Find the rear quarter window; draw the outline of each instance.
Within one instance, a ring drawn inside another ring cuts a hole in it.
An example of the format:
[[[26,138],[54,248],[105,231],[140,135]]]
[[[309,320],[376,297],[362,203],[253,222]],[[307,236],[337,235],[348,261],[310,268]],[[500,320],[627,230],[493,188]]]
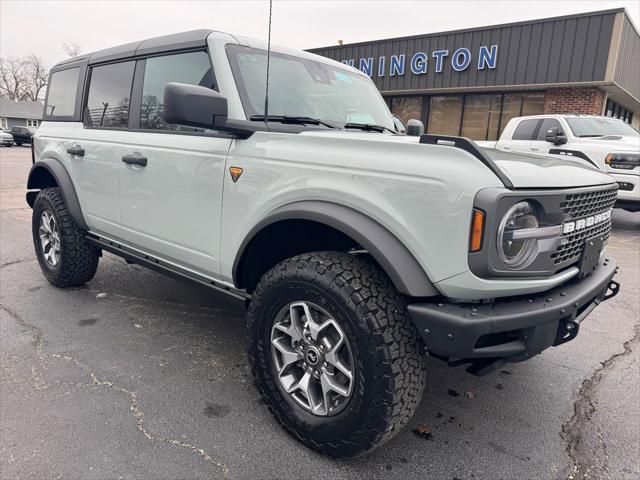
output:
[[[52,73],[49,80],[49,84],[44,115],[54,120],[60,117],[70,117],[74,115],[78,90],[78,86],[80,70],[79,66],[63,70],[57,71]]]

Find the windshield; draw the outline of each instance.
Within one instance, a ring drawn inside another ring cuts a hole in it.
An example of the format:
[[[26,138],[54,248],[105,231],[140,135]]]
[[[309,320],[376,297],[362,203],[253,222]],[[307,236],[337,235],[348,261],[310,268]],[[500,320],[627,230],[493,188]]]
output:
[[[367,77],[316,61],[294,56],[271,52],[270,57],[269,92],[268,116],[278,115],[314,118],[341,127],[348,123],[375,124],[394,130],[393,118],[375,85]],[[227,47],[227,52],[247,118],[257,115],[264,115],[267,51],[236,45]]]
[[[601,118],[586,117],[584,118],[568,118],[566,119],[573,133],[577,137],[593,137],[611,135],[640,136],[639,132],[629,125],[622,121],[617,119],[601,117]]]

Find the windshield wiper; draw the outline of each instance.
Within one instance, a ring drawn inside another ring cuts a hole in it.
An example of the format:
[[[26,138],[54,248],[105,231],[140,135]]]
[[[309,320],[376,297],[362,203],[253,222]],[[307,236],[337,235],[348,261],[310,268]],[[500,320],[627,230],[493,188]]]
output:
[[[605,136],[601,134],[587,134],[585,135],[580,135],[579,138],[599,137]]]
[[[304,125],[308,124],[313,125],[321,125],[325,126],[329,128],[336,128],[336,126],[321,120],[316,119],[311,117],[301,116],[275,115],[269,115],[265,117],[264,115],[252,115],[250,118],[251,121],[256,121],[279,122],[285,124],[299,124]]]
[[[394,134],[398,134],[397,132],[384,126],[380,125],[373,124],[357,123],[346,123],[344,126],[345,129],[358,129],[362,130],[369,131],[381,132],[388,131]]]

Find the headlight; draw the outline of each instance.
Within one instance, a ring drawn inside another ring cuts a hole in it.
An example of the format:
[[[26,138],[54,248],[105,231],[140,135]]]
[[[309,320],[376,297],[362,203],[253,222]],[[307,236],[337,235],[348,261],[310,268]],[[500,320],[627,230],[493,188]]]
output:
[[[498,242],[497,247],[499,256],[503,263],[511,268],[515,269],[522,266],[531,257],[533,252],[536,249],[537,239],[526,236],[521,237],[516,233],[520,230],[529,229],[536,229],[539,224],[535,209],[530,202],[524,201],[516,204],[508,210],[500,224],[498,234]]]
[[[640,166],[640,154],[636,153],[618,152],[614,152],[608,154],[605,159],[605,163],[611,167],[617,169],[621,169],[630,170],[636,167]]]

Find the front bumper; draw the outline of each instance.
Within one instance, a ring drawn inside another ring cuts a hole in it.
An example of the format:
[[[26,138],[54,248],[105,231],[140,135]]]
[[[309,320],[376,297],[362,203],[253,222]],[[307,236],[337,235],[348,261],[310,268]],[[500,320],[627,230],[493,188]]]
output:
[[[615,206],[617,208],[621,208],[633,211],[637,211],[640,210],[640,177],[637,173],[623,174],[609,171],[610,174],[619,185],[617,200]]]
[[[616,262],[603,256],[595,270],[588,276],[582,279],[576,278],[545,292],[531,295],[498,299],[487,304],[422,303],[410,304],[408,310],[430,353],[454,361],[481,359],[504,359],[508,361],[526,360],[551,346],[556,346],[571,340],[577,335],[580,324],[599,303],[616,295],[620,286],[612,280],[617,271]]]

